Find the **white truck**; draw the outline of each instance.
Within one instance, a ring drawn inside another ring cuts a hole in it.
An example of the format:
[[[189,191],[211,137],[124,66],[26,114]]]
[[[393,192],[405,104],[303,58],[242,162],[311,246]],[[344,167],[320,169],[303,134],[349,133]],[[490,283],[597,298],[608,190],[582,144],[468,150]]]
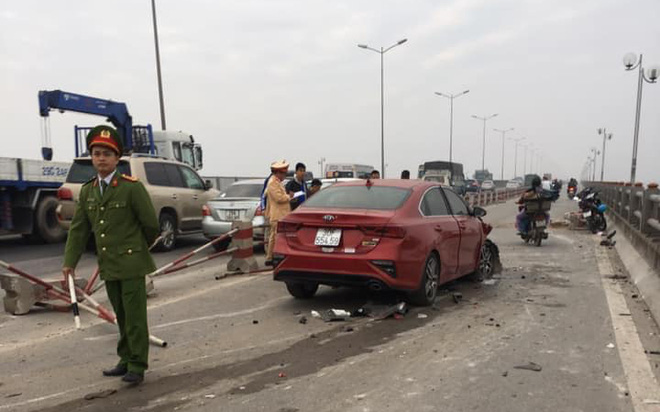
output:
[[[71,163],[15,158],[0,157],[0,235],[15,234],[20,234],[29,239],[52,243],[63,241],[66,236],[65,230],[59,225],[56,213],[56,209],[58,205],[57,190],[64,181],[68,173]]]

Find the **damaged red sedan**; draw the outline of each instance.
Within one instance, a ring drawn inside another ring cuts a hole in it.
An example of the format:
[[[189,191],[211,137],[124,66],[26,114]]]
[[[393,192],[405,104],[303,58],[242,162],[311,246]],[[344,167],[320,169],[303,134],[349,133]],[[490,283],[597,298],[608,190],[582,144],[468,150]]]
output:
[[[290,294],[297,298],[311,298],[321,285],[366,287],[372,290],[394,290],[408,292],[410,302],[420,305],[431,305],[436,298],[438,285],[474,272],[479,277],[490,277],[494,268],[497,250],[486,238],[492,227],[480,220],[487,212],[478,206],[472,209],[453,191],[433,183],[416,180],[366,180],[340,183],[319,192],[279,222],[273,258],[275,280],[284,282]]]

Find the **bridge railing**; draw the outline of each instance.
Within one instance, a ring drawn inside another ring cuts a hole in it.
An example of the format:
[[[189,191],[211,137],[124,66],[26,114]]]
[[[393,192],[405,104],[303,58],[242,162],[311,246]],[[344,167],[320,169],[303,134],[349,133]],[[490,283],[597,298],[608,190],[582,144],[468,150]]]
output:
[[[660,269],[660,191],[657,183],[651,183],[646,187],[641,183],[634,184],[619,182],[586,182],[585,185],[592,187],[599,191],[601,200],[608,205],[610,215],[632,241],[633,245],[646,257],[655,269]]]

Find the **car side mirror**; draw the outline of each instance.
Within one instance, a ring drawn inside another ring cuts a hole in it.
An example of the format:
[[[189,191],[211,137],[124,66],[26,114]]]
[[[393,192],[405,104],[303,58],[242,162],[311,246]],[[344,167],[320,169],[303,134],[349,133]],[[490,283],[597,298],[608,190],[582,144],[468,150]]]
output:
[[[209,190],[209,189],[213,188],[213,184],[212,181],[208,180],[205,180],[205,190]]]
[[[472,215],[479,218],[484,217],[487,213],[488,212],[484,209],[478,206],[475,206],[472,211]]]

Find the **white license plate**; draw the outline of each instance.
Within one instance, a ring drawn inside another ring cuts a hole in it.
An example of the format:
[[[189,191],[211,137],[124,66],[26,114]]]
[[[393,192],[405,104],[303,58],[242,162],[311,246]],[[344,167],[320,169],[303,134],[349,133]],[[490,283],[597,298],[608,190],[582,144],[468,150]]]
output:
[[[335,247],[339,245],[341,237],[342,231],[341,229],[318,228],[314,244],[317,246],[326,246]]]
[[[592,213],[591,211],[588,211],[583,213],[583,217],[588,218],[586,217],[591,217]]]
[[[536,226],[539,227],[546,227],[546,221],[544,220],[537,220],[536,222]]]
[[[224,214],[225,218],[225,220],[232,221],[236,221],[241,219],[241,210],[225,210]]]

